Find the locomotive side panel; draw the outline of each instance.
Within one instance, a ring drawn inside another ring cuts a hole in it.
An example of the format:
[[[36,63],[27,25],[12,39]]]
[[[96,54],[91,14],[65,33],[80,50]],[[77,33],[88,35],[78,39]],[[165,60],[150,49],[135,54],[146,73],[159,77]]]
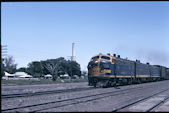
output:
[[[129,77],[134,76],[134,63],[129,61],[122,60],[116,59],[116,76],[119,77],[117,76]]]
[[[166,78],[166,67],[161,66],[161,75],[159,75],[163,78]]]
[[[167,68],[166,71],[166,79],[169,79],[169,68]]]
[[[136,62],[136,77],[150,77],[149,65]]]
[[[160,67],[155,66],[151,66],[150,70],[151,68],[150,72],[151,70],[151,77],[160,77],[161,73],[160,75]]]
[[[110,75],[115,75],[115,71],[114,68],[115,70],[115,65],[113,64],[111,64],[110,67],[111,72]]]

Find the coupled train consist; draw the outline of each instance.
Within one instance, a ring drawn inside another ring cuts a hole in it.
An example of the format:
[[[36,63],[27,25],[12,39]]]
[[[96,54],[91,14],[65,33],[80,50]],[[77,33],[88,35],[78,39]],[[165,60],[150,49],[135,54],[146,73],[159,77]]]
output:
[[[117,84],[127,84],[138,83],[154,81],[160,80],[169,79],[169,68],[163,67],[165,66],[155,65],[150,65],[149,63],[145,64],[141,63],[139,60],[133,61],[121,58],[120,59],[120,55],[117,56],[117,58],[115,53],[112,57],[110,54],[105,55],[103,54],[99,54],[91,58],[90,62],[88,64],[88,81],[89,85],[96,87],[107,87],[114,86]]]

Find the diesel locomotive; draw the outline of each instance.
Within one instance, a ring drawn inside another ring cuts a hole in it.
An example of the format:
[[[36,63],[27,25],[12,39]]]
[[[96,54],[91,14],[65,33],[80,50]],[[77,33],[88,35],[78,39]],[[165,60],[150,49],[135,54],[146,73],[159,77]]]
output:
[[[99,55],[93,56],[88,64],[87,69],[88,67],[88,85],[96,87],[108,87],[115,86],[118,84],[129,84],[146,82],[162,80],[169,79],[169,68],[163,67],[165,66],[155,65],[151,65],[148,63],[145,64],[140,62],[139,60],[133,61],[126,59],[120,58],[120,55],[117,56],[117,58],[115,53],[112,57],[110,54],[102,54],[100,53]]]

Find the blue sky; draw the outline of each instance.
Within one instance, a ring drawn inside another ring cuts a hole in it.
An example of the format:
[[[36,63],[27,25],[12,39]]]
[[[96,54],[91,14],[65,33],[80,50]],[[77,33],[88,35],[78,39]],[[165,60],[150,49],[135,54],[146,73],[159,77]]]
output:
[[[107,54],[107,53],[114,54],[120,54],[122,58],[127,58],[131,60],[139,59],[141,62],[146,63],[163,65],[169,67],[169,2],[157,2],[153,1],[147,2],[102,2],[79,2],[1,2],[1,26],[2,36],[1,40],[2,45],[7,45],[8,55],[12,55],[18,65],[17,68],[22,67],[26,67],[29,62],[37,61],[61,57],[68,59],[70,58],[72,51],[72,43],[75,42],[75,52],[76,60],[81,66],[81,70],[87,70],[87,65],[91,57],[100,53]]]

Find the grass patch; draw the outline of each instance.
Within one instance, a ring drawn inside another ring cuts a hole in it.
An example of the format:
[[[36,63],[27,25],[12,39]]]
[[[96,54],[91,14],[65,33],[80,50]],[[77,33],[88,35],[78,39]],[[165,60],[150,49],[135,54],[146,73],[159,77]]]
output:
[[[65,83],[70,83],[83,82],[87,82],[87,79],[62,79],[54,81],[45,79],[35,80],[6,80],[2,79],[1,82],[1,84],[8,85],[29,85],[44,84],[50,84]]]

